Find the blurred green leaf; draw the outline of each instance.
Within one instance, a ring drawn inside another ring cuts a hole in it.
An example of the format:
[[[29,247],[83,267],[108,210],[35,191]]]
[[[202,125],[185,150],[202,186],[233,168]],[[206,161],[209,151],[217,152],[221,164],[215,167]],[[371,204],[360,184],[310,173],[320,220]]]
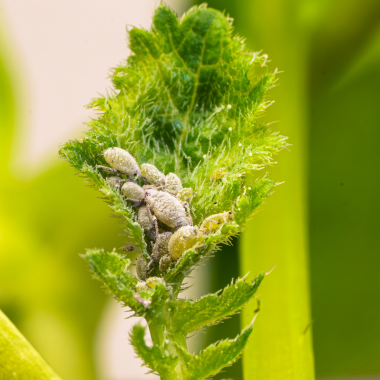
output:
[[[59,380],[59,378],[48,365],[14,326],[4,314],[0,311],[0,379],[5,380],[15,379],[20,380]]]

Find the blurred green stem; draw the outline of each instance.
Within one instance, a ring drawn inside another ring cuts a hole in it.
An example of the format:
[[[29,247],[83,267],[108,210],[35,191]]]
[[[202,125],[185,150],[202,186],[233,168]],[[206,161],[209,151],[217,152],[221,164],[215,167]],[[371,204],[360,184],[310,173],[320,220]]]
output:
[[[254,36],[254,50],[265,50],[283,73],[279,75],[280,86],[271,91],[271,97],[277,101],[270,111],[270,120],[280,120],[282,134],[289,136],[291,153],[281,153],[280,163],[270,171],[271,177],[287,181],[280,186],[264,207],[265,211],[255,216],[243,236],[242,248],[241,273],[267,271],[275,265],[275,269],[261,289],[262,308],[253,332],[250,346],[244,354],[244,378],[251,380],[314,380],[314,368],[312,347],[309,291],[307,242],[306,181],[305,171],[307,160],[307,128],[306,43],[307,30],[302,26],[299,1],[277,0],[273,2],[254,2],[248,6],[251,18],[249,35]],[[243,311],[243,325],[250,322],[255,304]]]
[[[3,313],[0,310],[0,380],[7,380],[11,379],[24,380],[58,380],[60,379],[53,371],[50,367],[35,350]]]

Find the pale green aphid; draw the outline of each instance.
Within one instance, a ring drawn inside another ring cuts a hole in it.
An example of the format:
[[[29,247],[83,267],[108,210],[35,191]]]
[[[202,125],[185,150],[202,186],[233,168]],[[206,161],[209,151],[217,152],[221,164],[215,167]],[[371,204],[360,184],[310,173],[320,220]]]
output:
[[[135,286],[136,292],[140,293],[140,292],[149,290],[149,288],[145,281],[139,281],[136,286],[136,288]]]
[[[166,177],[165,184],[166,182],[165,191],[174,196],[176,196],[182,189],[182,184],[180,179],[177,175],[173,173],[169,173]]]
[[[164,280],[162,278],[158,277],[151,277],[146,279],[146,283],[149,288],[153,288],[159,284],[165,283],[164,282]]]
[[[103,153],[104,158],[109,165],[114,169],[125,175],[130,176],[136,176],[140,174],[140,169],[134,157],[130,153],[123,149],[117,147],[107,148]]]
[[[213,215],[210,216],[205,219],[204,220],[200,228],[202,231],[210,233],[221,227],[221,225],[231,221],[233,220],[231,211],[227,211],[229,212],[225,212]]]
[[[149,183],[150,184],[159,187],[163,186],[165,183],[165,175],[157,169],[154,165],[145,163],[141,165],[141,175],[147,179]]]
[[[188,202],[193,195],[193,193],[194,193],[192,188],[184,188],[178,192],[176,196],[180,201],[184,202]]]
[[[171,259],[175,261],[187,250],[195,246],[195,245],[203,240],[203,236],[200,230],[195,226],[184,226],[177,230],[170,239],[168,248]]]

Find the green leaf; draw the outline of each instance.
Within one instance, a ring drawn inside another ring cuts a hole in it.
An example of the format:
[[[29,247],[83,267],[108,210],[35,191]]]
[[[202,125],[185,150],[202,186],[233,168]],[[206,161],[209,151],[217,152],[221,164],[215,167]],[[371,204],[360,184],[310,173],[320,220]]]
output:
[[[0,379],[8,380],[12,379],[27,380],[58,380],[60,379],[24,337],[0,310]]]
[[[241,334],[234,339],[221,341],[208,347],[197,355],[190,355],[178,346],[179,351],[186,361],[188,366],[188,374],[186,378],[189,380],[199,380],[207,378],[216,374],[222,370],[223,368],[232,364],[240,357],[244,349],[253,329],[253,321],[248,327],[243,330]]]
[[[153,344],[153,347],[148,347],[145,342],[144,338],[145,334],[145,327],[139,325],[135,325],[132,329],[130,336],[131,343],[134,347],[137,355],[141,357],[145,365],[150,368],[154,371],[160,373],[165,372],[169,372],[175,365],[179,357],[174,357],[165,352],[158,346]]]
[[[144,314],[145,312],[144,306],[134,299],[135,291],[135,287],[138,281],[129,271],[130,260],[124,258],[115,252],[105,253],[103,249],[93,249],[91,250],[87,250],[86,254],[82,256],[88,263],[96,278],[98,278],[105,286],[108,291],[115,296],[118,301],[123,302],[134,311],[139,314]]]
[[[264,274],[260,274],[251,283],[247,283],[244,279],[240,279],[225,288],[220,295],[215,294],[211,294],[204,296],[197,301],[185,300],[181,300],[173,301],[173,306],[175,306],[175,311],[173,315],[173,328],[178,331],[187,334],[193,331],[197,330],[203,326],[214,324],[238,311],[247,303],[251,300],[265,276]]]

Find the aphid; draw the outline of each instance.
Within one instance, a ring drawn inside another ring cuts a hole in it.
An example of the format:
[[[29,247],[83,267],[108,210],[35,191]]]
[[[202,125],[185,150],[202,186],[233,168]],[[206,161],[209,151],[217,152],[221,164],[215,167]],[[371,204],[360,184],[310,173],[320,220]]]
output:
[[[146,233],[151,240],[155,240],[156,239],[155,218],[151,213],[147,206],[143,205],[138,209],[137,219],[139,223]]]
[[[141,281],[139,281],[136,286],[136,288],[135,286],[136,292],[140,293],[140,292],[149,290],[149,288],[146,283],[147,282]]]
[[[165,175],[157,169],[154,165],[150,164],[142,164],[141,167],[141,175],[145,177],[147,179],[148,183],[158,187],[165,185]]]
[[[138,202],[144,197],[145,193],[144,189],[138,185],[133,182],[126,182],[122,187],[122,192],[125,197],[129,200],[133,201]]]
[[[149,261],[147,268],[148,273],[152,270],[149,270],[151,264],[156,263],[154,262],[159,262],[162,257],[166,255],[168,255],[169,251],[168,248],[169,242],[174,233],[171,232],[164,232],[160,234],[159,234],[153,247],[150,263]]]
[[[106,183],[112,187],[117,188],[115,189],[119,189],[121,188],[123,184],[126,180],[121,179],[120,177],[112,176],[113,177],[109,177],[106,179]]]
[[[145,201],[150,207],[157,219],[171,228],[177,228],[190,225],[191,221],[187,215],[184,207],[178,199],[170,194],[169,193],[152,189],[146,190],[145,197],[144,196]]]
[[[136,263],[136,273],[139,279],[144,281],[147,277],[147,265],[148,263],[146,257],[143,255],[141,255],[137,258]]]
[[[156,277],[151,277],[146,279],[146,284],[147,284],[149,288],[153,288],[157,285],[165,282],[164,281],[162,278]]]
[[[227,168],[223,167],[223,168],[216,169],[211,175],[210,178],[211,181],[213,181],[221,179],[228,173]]]
[[[160,272],[164,274],[169,270],[173,263],[173,262],[170,257],[170,255],[166,255],[161,258],[159,262],[159,268]]]
[[[177,260],[184,252],[194,246],[198,242],[200,242],[203,238],[201,231],[199,231],[198,227],[194,226],[184,226],[179,229],[174,233],[169,242],[169,246],[168,246],[170,257],[173,261]]]
[[[174,196],[176,196],[178,193],[182,188],[182,184],[180,179],[177,175],[173,173],[169,173],[166,177],[166,182],[165,191]]]
[[[193,196],[193,192],[192,188],[184,188],[178,192],[176,196],[180,201],[184,202],[188,202],[191,197]]]
[[[229,212],[225,212],[213,215],[210,216],[205,219],[204,220],[200,228],[202,231],[211,233],[213,231],[219,228],[222,224],[232,221],[232,211],[227,211]]]
[[[140,169],[134,157],[130,153],[123,149],[116,147],[109,148],[102,153],[106,161],[111,167],[112,169],[102,166],[98,165],[97,167],[113,172],[118,172],[126,175],[132,177],[140,175]]]
[[[135,251],[133,250],[135,249],[133,245],[127,245],[129,244],[125,245],[126,246],[122,247],[122,251],[127,252]]]

